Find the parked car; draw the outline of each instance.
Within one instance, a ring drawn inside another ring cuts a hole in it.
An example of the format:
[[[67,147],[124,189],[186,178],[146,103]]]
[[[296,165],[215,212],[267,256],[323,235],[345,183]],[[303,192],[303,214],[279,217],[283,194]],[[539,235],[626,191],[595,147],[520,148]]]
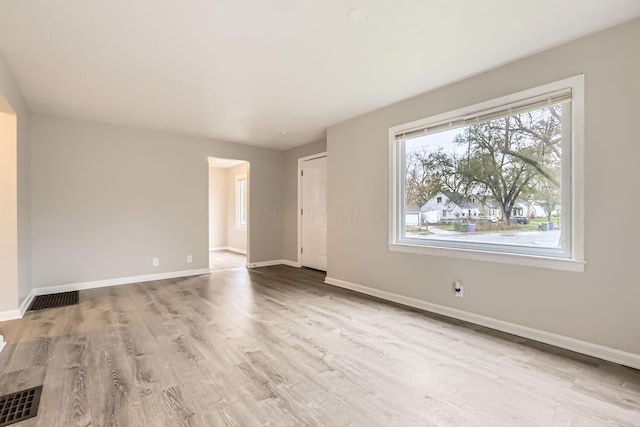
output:
[[[492,215],[482,215],[481,214],[480,219],[487,222],[496,223],[499,221],[497,217]]]
[[[509,223],[512,224],[529,224],[530,221],[528,217],[520,216],[513,216],[509,218]]]

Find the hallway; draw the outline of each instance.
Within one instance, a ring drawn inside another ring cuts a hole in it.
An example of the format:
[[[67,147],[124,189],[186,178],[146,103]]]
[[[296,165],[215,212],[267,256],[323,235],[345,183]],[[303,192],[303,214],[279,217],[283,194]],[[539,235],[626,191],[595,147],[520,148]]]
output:
[[[209,251],[209,267],[211,271],[220,271],[232,269],[243,268],[246,266],[246,255],[224,250]]]

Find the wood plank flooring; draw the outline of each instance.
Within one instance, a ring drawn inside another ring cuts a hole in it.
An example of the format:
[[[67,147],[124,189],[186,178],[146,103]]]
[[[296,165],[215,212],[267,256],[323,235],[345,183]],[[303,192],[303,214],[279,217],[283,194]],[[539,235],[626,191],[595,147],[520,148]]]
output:
[[[0,394],[44,384],[39,416],[16,425],[27,426],[408,426],[640,426],[640,371],[590,358],[479,327],[383,302],[323,284],[324,274],[311,270],[277,266],[251,270],[234,269],[193,277],[82,291],[79,305],[30,313],[20,320],[0,323],[0,333],[9,342],[0,356]]]
[[[209,251],[209,267],[211,271],[219,271],[238,268],[245,268],[247,259],[246,255],[224,250]]]

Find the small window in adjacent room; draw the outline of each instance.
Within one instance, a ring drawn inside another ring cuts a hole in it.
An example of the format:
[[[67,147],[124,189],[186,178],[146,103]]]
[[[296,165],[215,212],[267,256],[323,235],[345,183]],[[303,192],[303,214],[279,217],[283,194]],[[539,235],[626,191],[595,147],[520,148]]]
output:
[[[236,228],[241,229],[247,229],[247,179],[246,175],[237,175],[236,178]]]
[[[578,271],[583,271],[583,135],[583,75],[564,80],[418,121],[390,128],[391,160],[391,185],[390,250],[504,262]],[[421,222],[417,225],[405,223],[405,206],[419,205]]]

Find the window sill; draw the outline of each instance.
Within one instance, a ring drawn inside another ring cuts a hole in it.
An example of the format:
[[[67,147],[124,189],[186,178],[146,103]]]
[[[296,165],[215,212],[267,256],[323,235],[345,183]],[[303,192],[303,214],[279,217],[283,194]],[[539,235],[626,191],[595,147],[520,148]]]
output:
[[[401,252],[436,256],[498,263],[567,271],[574,272],[584,272],[585,261],[573,259],[548,257],[540,256],[473,250],[469,249],[449,248],[430,246],[415,245],[404,243],[389,243],[389,251]]]

